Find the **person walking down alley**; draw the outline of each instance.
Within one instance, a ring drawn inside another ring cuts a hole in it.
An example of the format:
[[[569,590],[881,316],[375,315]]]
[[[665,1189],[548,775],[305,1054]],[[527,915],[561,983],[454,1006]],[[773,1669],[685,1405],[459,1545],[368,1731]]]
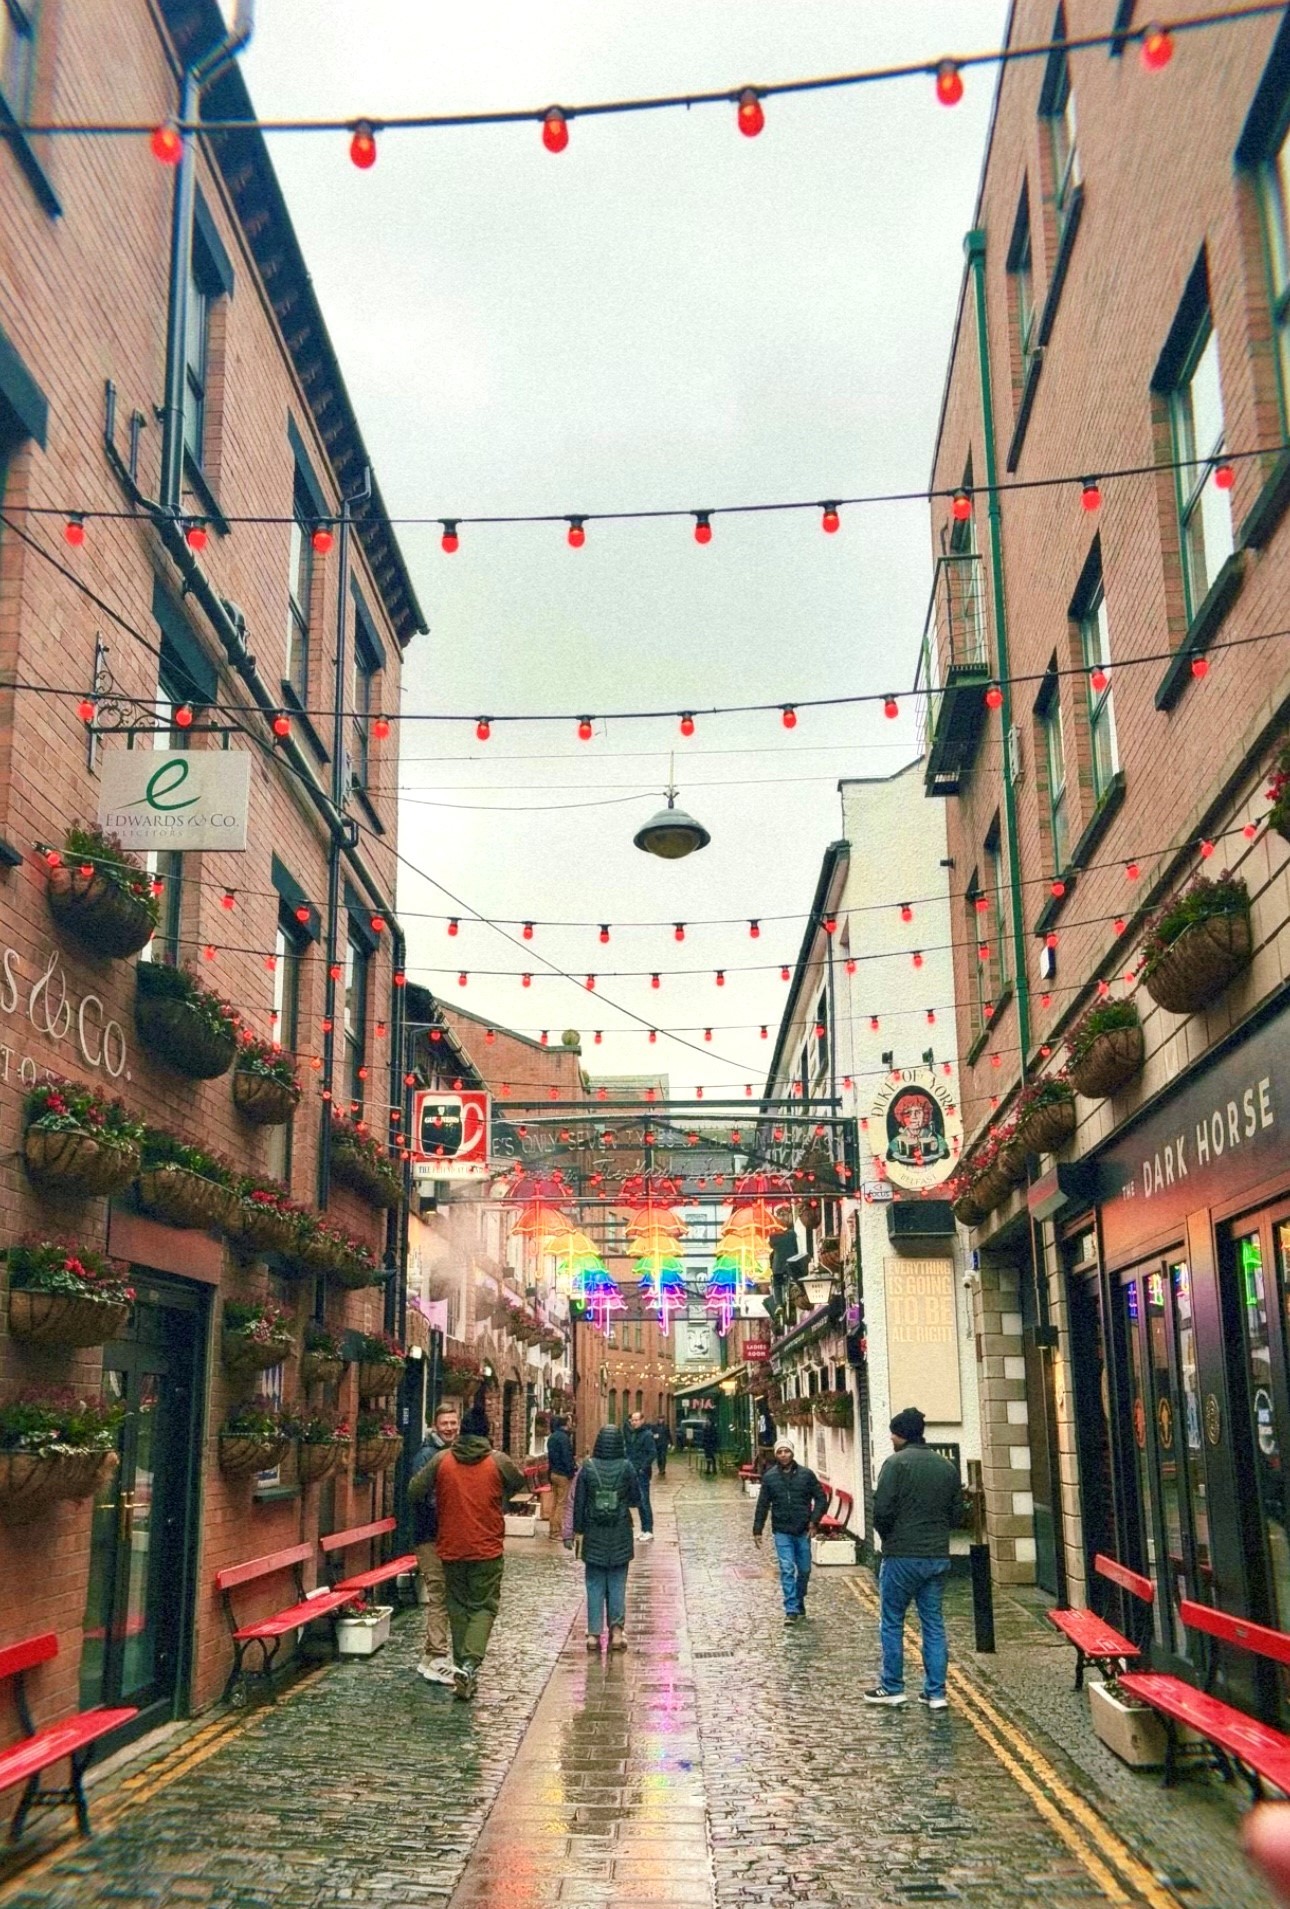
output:
[[[657,1454],[658,1474],[660,1481],[665,1478],[668,1454],[673,1444],[672,1435],[665,1419],[659,1417],[653,1428]]]
[[[524,1477],[508,1456],[491,1448],[486,1414],[476,1405],[464,1417],[459,1435],[448,1449],[435,1453],[410,1481],[408,1495],[412,1505],[430,1495],[435,1507],[437,1531],[436,1547],[443,1570],[454,1663],[453,1689],[456,1699],[469,1702],[476,1693],[478,1675],[500,1605],[504,1563],[504,1514],[507,1501],[525,1489]]]
[[[924,1679],[920,1700],[931,1709],[945,1709],[948,1647],[942,1608],[944,1581],[950,1570],[950,1532],[962,1521],[962,1491],[955,1466],[926,1446],[924,1414],[908,1406],[889,1421],[894,1454],[882,1466],[874,1496],[874,1525],[883,1543],[879,1576],[882,1680],[863,1696],[868,1704],[904,1704],[903,1622],[910,1601],[916,1602],[921,1626]]]
[[[654,1431],[645,1424],[643,1412],[636,1410],[630,1416],[625,1436],[626,1457],[635,1472],[639,1490],[640,1532],[642,1542],[652,1542],[654,1521],[650,1494],[652,1469],[659,1453]]]
[[[709,1411],[705,1416],[699,1435],[699,1441],[703,1456],[703,1476],[717,1476],[717,1456],[720,1442],[715,1413]]]
[[[642,1504],[638,1471],[627,1457],[622,1430],[609,1425],[598,1431],[592,1454],[578,1469],[574,1493],[572,1529],[581,1542],[587,1601],[586,1650],[597,1650],[607,1621],[610,1651],[625,1651],[626,1590],[629,1566],[634,1554],[631,1507]]]
[[[811,1569],[810,1535],[827,1508],[830,1496],[811,1469],[796,1462],[791,1444],[785,1440],[776,1445],[773,1463],[763,1475],[754,1514],[753,1542],[760,1547],[768,1514],[779,1566],[786,1624],[802,1620]]]
[[[453,1679],[453,1665],[443,1569],[436,1546],[436,1509],[433,1497],[427,1493],[412,1504],[413,1542],[425,1595],[426,1628],[422,1656],[416,1667],[419,1674],[428,1681],[449,1684]],[[412,1475],[419,1473],[437,1454],[447,1449],[459,1437],[460,1411],[456,1401],[444,1401],[435,1410],[431,1431],[412,1464]]]
[[[565,1508],[576,1468],[573,1443],[564,1417],[556,1415],[552,1420],[546,1447],[551,1498],[549,1518],[549,1538],[557,1542],[562,1534]]]

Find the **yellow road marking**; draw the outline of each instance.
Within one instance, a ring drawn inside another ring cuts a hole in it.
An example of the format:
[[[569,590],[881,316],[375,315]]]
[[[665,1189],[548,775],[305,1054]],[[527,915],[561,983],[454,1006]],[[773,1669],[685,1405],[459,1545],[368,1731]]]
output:
[[[1160,1885],[1153,1873],[1106,1822],[1060,1775],[1032,1741],[997,1711],[972,1680],[952,1667],[947,1678],[974,1729],[1110,1900],[1121,1905],[1132,1901],[1121,1886],[1121,1879],[1152,1909],[1178,1909],[1177,1897]],[[848,1588],[865,1608],[875,1615],[879,1608],[878,1596],[854,1580],[847,1580]],[[911,1642],[914,1655],[922,1656]]]

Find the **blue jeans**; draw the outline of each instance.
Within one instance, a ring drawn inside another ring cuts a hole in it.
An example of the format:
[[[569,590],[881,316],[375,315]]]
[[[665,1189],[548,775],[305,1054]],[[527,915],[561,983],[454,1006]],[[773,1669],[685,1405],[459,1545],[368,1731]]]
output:
[[[628,1565],[605,1567],[588,1564],[584,1566],[587,1601],[587,1635],[599,1636],[604,1628],[607,1614],[609,1627],[622,1626],[625,1622],[625,1606]]]
[[[635,1471],[640,1491],[640,1529],[643,1534],[653,1531],[654,1523],[650,1493],[651,1473],[649,1469]]]
[[[905,1613],[911,1601],[916,1602],[921,1626],[924,1667],[923,1695],[944,1698],[948,1663],[948,1646],[942,1610],[943,1583],[950,1570],[949,1558],[882,1558],[879,1581],[881,1605],[882,1688],[893,1695],[904,1691],[903,1632]]]
[[[802,1614],[811,1570],[810,1534],[773,1533],[773,1540],[779,1566],[785,1614]]]

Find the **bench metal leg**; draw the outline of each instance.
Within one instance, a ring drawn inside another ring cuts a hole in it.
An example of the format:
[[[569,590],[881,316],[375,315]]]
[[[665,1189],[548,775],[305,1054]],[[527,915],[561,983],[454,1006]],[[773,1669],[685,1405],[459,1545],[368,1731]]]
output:
[[[1178,1749],[1176,1729],[1173,1719],[1166,1715],[1166,1743],[1163,1782],[1164,1787],[1173,1787],[1177,1776],[1177,1757]]]
[[[1084,1683],[1085,1664],[1086,1660],[1084,1651],[1076,1646],[1076,1662],[1074,1682],[1074,1689],[1077,1693],[1083,1689]]]
[[[84,1772],[88,1762],[90,1753],[89,1749],[71,1758],[71,1791],[80,1833],[84,1836],[88,1836],[91,1828],[87,1801],[84,1790],[83,1781]]]
[[[25,1827],[27,1817],[35,1801],[39,1787],[39,1772],[29,1778],[24,1787],[21,1799],[10,1825],[8,1839],[12,1843],[19,1841]]]

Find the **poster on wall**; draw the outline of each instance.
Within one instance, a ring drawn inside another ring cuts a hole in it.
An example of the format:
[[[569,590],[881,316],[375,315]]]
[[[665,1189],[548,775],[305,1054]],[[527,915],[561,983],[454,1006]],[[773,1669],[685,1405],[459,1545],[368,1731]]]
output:
[[[869,1116],[868,1136],[875,1158],[885,1169],[885,1177],[897,1188],[920,1193],[943,1183],[955,1169],[962,1143],[962,1123],[951,1078],[937,1077],[933,1069],[895,1069],[884,1078]]]
[[[894,1257],[883,1260],[890,1394],[897,1407],[915,1402],[929,1421],[941,1424],[958,1424],[962,1415],[958,1335],[953,1262],[949,1259],[914,1260]]]

